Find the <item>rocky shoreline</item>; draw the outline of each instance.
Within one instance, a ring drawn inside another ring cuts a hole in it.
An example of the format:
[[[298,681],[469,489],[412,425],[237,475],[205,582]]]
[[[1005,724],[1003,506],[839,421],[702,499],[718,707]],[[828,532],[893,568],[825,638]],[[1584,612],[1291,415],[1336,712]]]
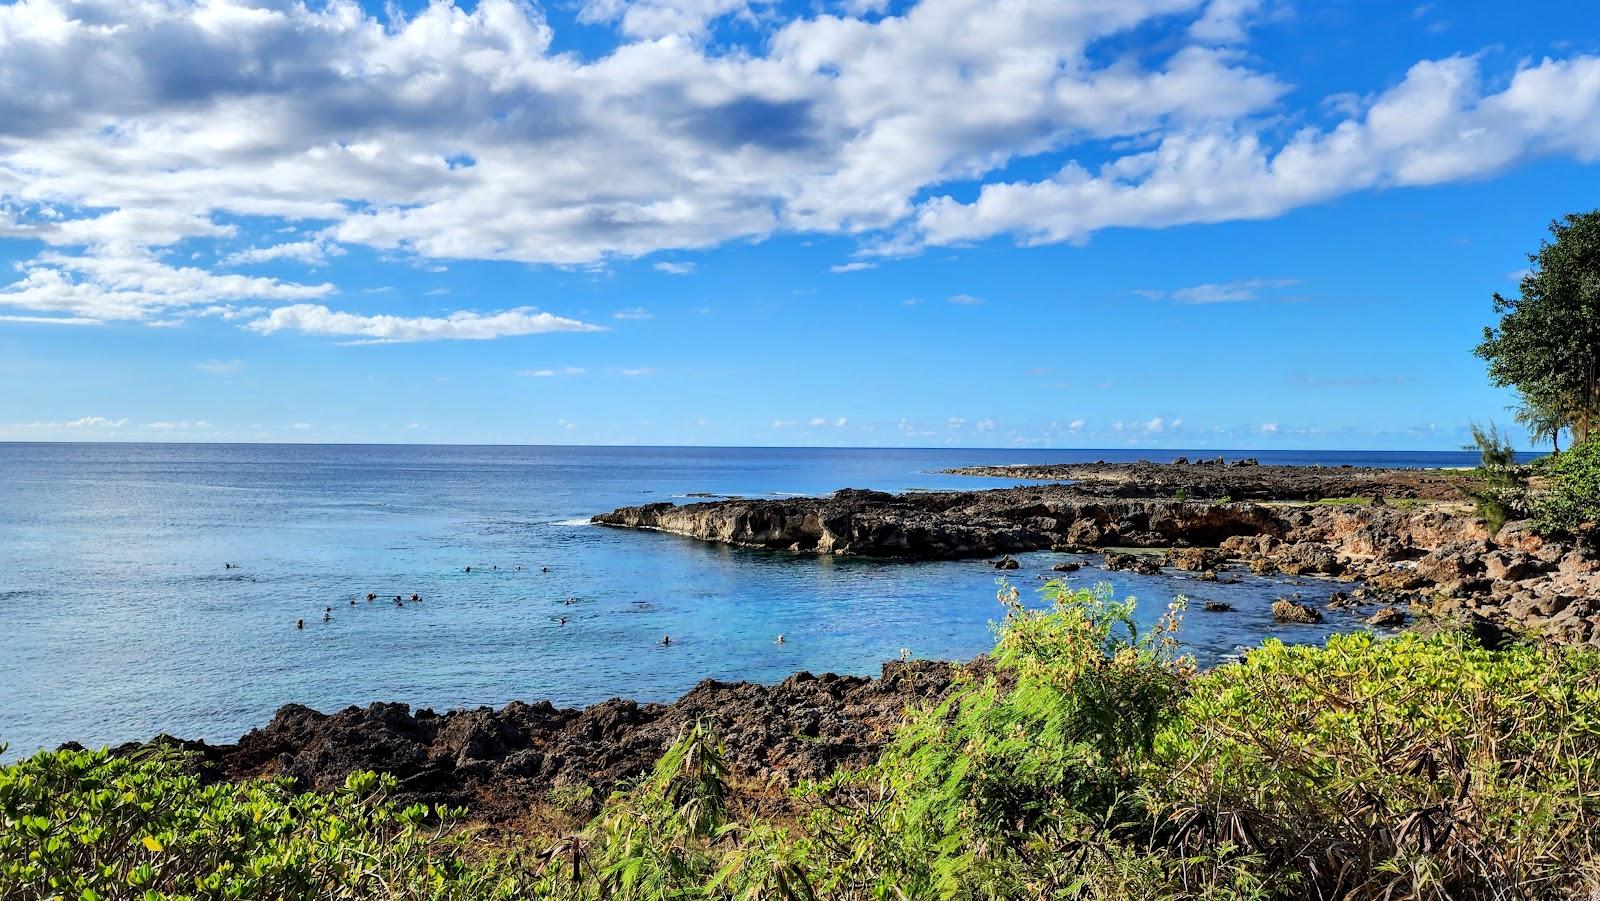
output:
[[[1012,478],[1025,471],[1078,477],[1072,484],[1027,485],[998,490],[897,494],[847,489],[825,498],[723,501],[680,505],[665,503],[623,508],[594,517],[596,524],[664,532],[739,546],[807,553],[922,559],[986,558],[1033,551],[1097,552],[1120,548],[1167,549],[1167,565],[1210,574],[1241,566],[1258,573],[1317,574],[1361,583],[1350,593],[1362,601],[1405,608],[1424,616],[1467,616],[1561,641],[1600,643],[1600,555],[1584,544],[1536,536],[1525,523],[1513,522],[1492,537],[1461,502],[1461,472],[1147,463],[1001,469]],[[1255,501],[1194,499],[1232,491]],[[1182,501],[1167,493],[1176,484],[1186,490]]]
[[[1180,457],[1174,463],[1098,463],[963,467],[942,471],[946,474],[1042,481],[1071,481],[1077,493],[1105,497],[1172,497],[1181,492],[1190,499],[1313,501],[1331,498],[1375,498],[1459,501],[1465,473],[1453,470],[1271,465],[1260,465],[1254,458],[1230,459],[1220,458],[1188,460]]]
[[[1392,627],[1411,617],[1464,619],[1485,636],[1507,627],[1560,641],[1600,643],[1600,557],[1592,547],[1537,536],[1523,523],[1511,523],[1492,536],[1441,486],[1459,487],[1459,475],[1240,466],[1199,465],[1246,474],[1203,481],[1186,479],[1196,463],[1164,467],[1152,482],[1139,482],[1155,463],[1042,468],[1074,483],[899,495],[847,489],[828,497],[644,505],[595,516],[597,524],[674,533],[700,540],[801,553],[854,554],[911,559],[995,558],[1000,569],[1016,567],[1007,555],[1040,550],[1100,554],[1107,569],[1179,570],[1207,581],[1226,581],[1230,570],[1321,576],[1350,581],[1350,590],[1334,592],[1329,608],[1378,607],[1369,623]],[[878,678],[798,673],[775,685],[704,681],[672,704],[642,704],[617,698],[579,711],[540,703],[437,713],[396,704],[374,704],[326,714],[292,704],[232,745],[161,738],[116,749],[127,755],[165,744],[190,752],[196,768],[211,779],[286,776],[307,789],[336,789],[352,771],[378,770],[398,778],[397,801],[466,805],[481,823],[507,824],[591,816],[608,792],[638,778],[689,724],[707,719],[723,738],[739,804],[782,814],[788,788],[876,758],[907,706],[934,701],[948,692],[962,670],[986,667],[984,658],[962,665],[925,661],[887,663]],[[1319,609],[1286,597],[1274,605],[1274,616],[1285,622],[1319,622]],[[1195,496],[1226,490],[1259,499],[1222,501],[1134,495],[1165,492],[1180,482]],[[1081,565],[1076,556],[1053,567],[1067,572]],[[1306,501],[1365,496],[1364,503]],[[1212,600],[1205,610],[1227,611],[1230,605]]]
[[[908,705],[942,698],[961,666],[933,661],[886,662],[879,678],[798,672],[776,685],[705,680],[671,704],[643,704],[617,698],[580,710],[555,707],[547,701],[437,713],[394,703],[377,703],[326,714],[298,705],[284,705],[267,725],[253,730],[234,744],[214,744],[163,737],[114,749],[117,754],[137,754],[162,745],[190,753],[196,771],[212,779],[240,780],[265,776],[288,777],[304,789],[329,790],[340,787],[349,773],[372,769],[397,777],[396,801],[467,806],[475,820],[503,824],[552,807],[579,819],[592,815],[611,790],[622,787],[648,770],[685,727],[705,719],[724,740],[730,772],[745,804],[782,806],[785,791],[803,781],[823,778],[842,766],[858,766],[874,760]]]

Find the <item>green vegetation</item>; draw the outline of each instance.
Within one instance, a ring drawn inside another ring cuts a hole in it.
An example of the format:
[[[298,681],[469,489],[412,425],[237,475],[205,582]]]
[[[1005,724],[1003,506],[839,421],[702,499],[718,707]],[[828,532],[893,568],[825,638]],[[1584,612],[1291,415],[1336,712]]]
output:
[[[1457,635],[1342,636],[1319,648],[1267,643],[1238,662],[1198,674],[1174,643],[1181,603],[1148,632],[1135,626],[1132,603],[1050,582],[1045,610],[1027,610],[1009,587],[995,651],[934,707],[912,711],[877,764],[797,791],[792,814],[750,816],[727,775],[718,738],[701,726],[688,731],[637,785],[610,798],[596,818],[572,836],[530,836],[496,847],[455,826],[459,812],[392,807],[385,778],[356,774],[340,793],[297,794],[278,781],[202,786],[174,756],[135,761],[82,752],[47,753],[0,770],[0,897],[163,898],[953,899],[1556,898],[1587,896],[1600,881],[1600,650],[1530,645],[1489,653]]]
[[[1318,506],[1374,506],[1374,500],[1370,497],[1346,496],[1340,497],[1322,498],[1311,503]],[[1384,505],[1400,509],[1416,509],[1421,507],[1426,503],[1419,498],[1395,498],[1384,500]]]
[[[1537,527],[1546,532],[1592,533],[1600,523],[1600,437],[1578,444],[1564,453],[1547,458],[1541,468],[1547,480],[1546,492],[1537,504]]]
[[[1533,505],[1526,470],[1515,461],[1516,453],[1507,436],[1503,436],[1494,424],[1485,428],[1473,422],[1470,427],[1475,446],[1480,452],[1481,466],[1471,474],[1471,481],[1462,489],[1475,504],[1478,514],[1491,535],[1497,534],[1507,521],[1526,516]]]
[[[1589,438],[1596,413],[1600,411],[1600,214],[1600,210],[1570,215],[1550,225],[1552,239],[1541,243],[1520,283],[1519,298],[1511,299],[1494,294],[1494,308],[1502,317],[1497,328],[1487,328],[1476,353],[1488,362],[1490,378],[1497,384],[1516,388],[1523,400],[1519,418],[1539,438],[1555,440],[1562,428],[1571,428],[1578,442]]]

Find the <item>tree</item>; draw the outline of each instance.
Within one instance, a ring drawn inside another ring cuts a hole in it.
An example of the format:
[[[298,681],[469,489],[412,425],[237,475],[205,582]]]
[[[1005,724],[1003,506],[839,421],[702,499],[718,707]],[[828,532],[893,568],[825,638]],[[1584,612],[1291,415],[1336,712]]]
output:
[[[1489,376],[1497,385],[1514,387],[1526,398],[1551,407],[1564,424],[1571,426],[1578,441],[1586,440],[1600,405],[1600,210],[1570,215],[1550,225],[1552,239],[1542,242],[1519,286],[1520,297],[1513,299],[1494,294],[1494,310],[1502,316],[1498,328],[1485,328],[1484,339],[1474,352],[1488,362]]]
[[[1549,440],[1555,454],[1561,453],[1560,442],[1561,432],[1570,426],[1572,418],[1570,411],[1571,405],[1563,402],[1560,397],[1522,394],[1520,405],[1513,407],[1515,421],[1525,428],[1534,444]]]

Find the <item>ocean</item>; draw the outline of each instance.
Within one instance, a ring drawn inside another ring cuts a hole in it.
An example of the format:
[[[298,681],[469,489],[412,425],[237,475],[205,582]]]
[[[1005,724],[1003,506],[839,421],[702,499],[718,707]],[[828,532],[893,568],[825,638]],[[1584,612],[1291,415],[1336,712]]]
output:
[[[1010,481],[937,475],[939,468],[979,464],[1254,456],[1263,462],[1406,466],[1467,466],[1470,453],[1060,450],[838,449],[126,444],[0,444],[0,736],[8,759],[71,740],[92,746],[145,739],[159,733],[230,742],[290,701],[326,710],[383,700],[441,709],[543,699],[575,707],[617,696],[668,702],[702,679],[776,681],[797,670],[871,674],[904,651],[923,658],[968,659],[991,647],[998,573],[982,561],[908,563],[738,549],[587,524],[588,517],[615,507],[711,494],[756,497],[820,494],[847,487],[893,491],[1003,487]],[[1206,584],[1181,575],[1142,576],[1087,567],[1071,579],[1140,598],[1142,618],[1152,620],[1176,594],[1229,601],[1236,614],[1189,613],[1181,635],[1204,663],[1267,637],[1313,642],[1353,623],[1335,616],[1324,626],[1277,626],[1266,609],[1273,598],[1296,590],[1313,599],[1338,587],[1323,580],[1246,577],[1237,585]],[[1038,552],[1007,577],[1030,597],[1060,554]]]

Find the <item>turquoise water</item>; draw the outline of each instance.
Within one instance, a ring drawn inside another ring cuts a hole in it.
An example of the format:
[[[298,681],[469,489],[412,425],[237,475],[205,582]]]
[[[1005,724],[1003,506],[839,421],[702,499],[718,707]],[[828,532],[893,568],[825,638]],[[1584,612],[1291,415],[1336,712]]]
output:
[[[0,738],[11,757],[72,739],[89,745],[147,738],[159,732],[230,741],[292,701],[326,710],[384,699],[441,708],[541,699],[579,706],[615,696],[669,701],[703,678],[777,680],[795,670],[870,673],[905,649],[922,658],[967,659],[989,648],[997,573],[982,562],[901,563],[745,550],[585,524],[593,513],[702,492],[751,496],[825,493],[841,487],[883,489],[998,487],[1005,482],[933,474],[940,468],[968,464],[1170,457],[1183,452],[70,444],[0,444]],[[1265,608],[1287,589],[1323,596],[1336,586],[1307,579],[1294,586],[1252,577],[1233,587],[1086,569],[1072,579],[1139,596],[1151,618],[1177,593],[1228,600],[1238,614],[1190,614],[1184,637],[1206,661],[1268,635],[1319,641],[1332,627],[1276,627]],[[1250,454],[1264,461],[1407,465],[1466,465],[1465,454]],[[1030,591],[1061,554],[1027,554],[1012,581]],[[393,596],[424,596],[397,608]]]

